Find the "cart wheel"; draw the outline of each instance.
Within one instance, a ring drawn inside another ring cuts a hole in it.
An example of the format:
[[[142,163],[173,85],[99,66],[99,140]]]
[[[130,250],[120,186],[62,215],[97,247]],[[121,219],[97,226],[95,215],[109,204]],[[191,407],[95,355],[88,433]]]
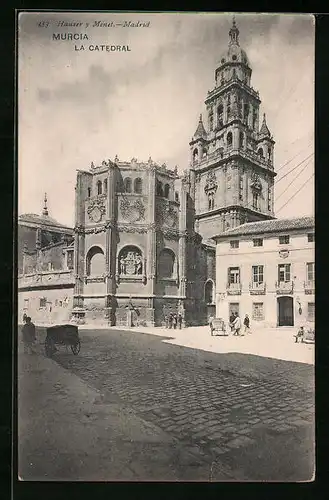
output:
[[[52,357],[55,351],[55,348],[53,342],[49,340],[47,341],[46,339],[45,346],[45,353],[47,357]]]
[[[76,343],[71,345],[71,349],[73,354],[75,355],[79,354],[81,346],[79,339]]]

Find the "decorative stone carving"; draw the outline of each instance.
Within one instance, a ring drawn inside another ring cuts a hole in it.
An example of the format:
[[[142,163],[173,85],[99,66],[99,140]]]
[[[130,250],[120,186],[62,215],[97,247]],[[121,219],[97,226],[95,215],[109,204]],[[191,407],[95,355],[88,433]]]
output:
[[[77,234],[84,234],[84,226],[80,225],[76,225],[74,228],[74,233]]]
[[[157,222],[160,227],[162,225],[170,227],[175,227],[178,223],[178,215],[176,210],[174,206],[167,200],[158,200],[156,207],[156,216]]]
[[[262,189],[262,185],[260,181],[259,175],[258,174],[254,172],[252,175],[251,182],[251,188],[256,191],[261,191]]]
[[[123,218],[133,223],[138,222],[141,220],[145,220],[145,206],[139,198],[132,203],[126,196],[121,199],[120,207]]]
[[[217,179],[214,171],[210,170],[207,175],[206,180],[205,188],[204,189],[206,194],[214,193],[217,191],[218,185]]]
[[[133,276],[138,275],[142,275],[143,269],[143,261],[142,256],[140,250],[136,248],[128,247],[127,249],[123,249],[120,253],[119,260],[118,265],[119,263],[119,270],[120,276],[124,275]]]
[[[119,225],[117,228],[119,232],[133,233],[142,234],[147,233],[148,229],[146,227],[142,227],[127,225]]]
[[[105,215],[106,211],[105,204],[103,199],[98,198],[93,200],[92,200],[89,205],[87,211],[89,218],[92,222],[100,222],[103,216]]]

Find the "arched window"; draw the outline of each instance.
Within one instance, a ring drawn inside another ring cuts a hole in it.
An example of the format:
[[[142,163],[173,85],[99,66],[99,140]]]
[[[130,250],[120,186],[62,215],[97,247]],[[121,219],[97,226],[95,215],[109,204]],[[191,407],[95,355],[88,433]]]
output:
[[[223,125],[223,105],[221,104],[219,104],[217,108],[217,125],[220,129]]]
[[[272,148],[270,147],[268,147],[268,160],[271,160],[272,152]]]
[[[141,250],[135,246],[130,245],[121,249],[121,250],[118,256],[118,269],[120,275],[125,275],[130,276],[141,275],[143,272],[143,256]]]
[[[233,132],[228,132],[227,137],[227,147],[230,147],[228,148],[232,147],[233,138],[232,133]]]
[[[108,188],[107,183],[107,179],[105,179],[104,182],[104,187],[103,185],[104,189],[104,194],[107,194],[107,186]]]
[[[159,196],[163,197],[163,187],[162,182],[158,181],[157,182],[157,186],[156,193],[157,191],[157,196]]]
[[[178,204],[179,202],[179,194],[176,190],[175,195],[175,200]]]
[[[136,178],[134,182],[134,192],[138,194],[141,194],[142,192],[142,179],[140,178]]]
[[[241,130],[239,135],[240,141],[240,148],[243,148],[244,146],[244,134]]]
[[[213,287],[214,289],[213,282],[210,280],[206,282],[205,287],[205,301],[207,304],[211,304],[214,302]]]
[[[213,129],[213,111],[211,110],[209,114],[209,130],[212,131]]]
[[[161,278],[171,278],[175,277],[176,271],[176,262],[175,255],[173,251],[169,249],[163,249],[160,254],[158,260],[158,276]]]
[[[105,258],[103,250],[99,246],[94,246],[88,251],[86,259],[86,273],[89,277],[90,275],[94,276],[98,276],[102,275],[105,271]]]
[[[103,182],[99,181],[97,183],[97,194],[100,195],[102,194],[102,183]]]
[[[88,198],[92,197],[91,196],[91,189],[89,186],[88,191]]]
[[[248,119],[249,111],[249,107],[248,103],[244,103],[243,108],[244,120],[246,121]]]
[[[124,184],[125,192],[127,193],[131,193],[132,189],[132,182],[130,178],[128,177],[124,179]]]
[[[261,146],[258,150],[258,155],[262,158],[264,158],[264,152],[262,147]]]
[[[193,152],[193,162],[197,162],[198,160],[198,150],[196,147]]]
[[[164,197],[169,198],[170,186],[167,184],[165,184],[164,189]]]

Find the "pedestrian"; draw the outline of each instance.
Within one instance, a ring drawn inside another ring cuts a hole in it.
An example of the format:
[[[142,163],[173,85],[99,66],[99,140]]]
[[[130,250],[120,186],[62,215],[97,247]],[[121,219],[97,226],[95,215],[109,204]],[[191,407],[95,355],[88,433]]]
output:
[[[250,326],[250,319],[248,315],[249,314],[246,314],[244,320],[244,333],[251,333]]]
[[[183,314],[179,313],[177,318],[178,322],[178,326],[180,330],[182,327],[182,315]]]
[[[241,324],[241,320],[238,314],[237,312],[233,323],[234,332],[233,335],[239,336],[240,334]]]
[[[209,318],[209,324],[211,333],[211,337],[213,334],[213,323],[214,317],[211,315]]]
[[[173,328],[176,329],[177,325],[177,316],[175,313],[173,316]]]
[[[171,312],[170,312],[168,320],[169,324],[169,329],[173,328],[172,327],[173,321],[173,316]]]
[[[24,312],[22,320],[23,320],[23,324],[27,323],[26,322],[27,316],[28,315]]]
[[[232,312],[231,313],[229,320],[231,331],[232,334],[234,332],[234,328],[233,324],[235,319],[235,314],[236,313]]]
[[[304,327],[305,326],[300,326],[300,327],[296,335],[295,336],[295,343],[299,343],[298,342],[300,339],[302,343],[303,342],[304,334],[305,334]]]
[[[34,354],[33,345],[34,344],[36,339],[35,326],[32,322],[30,317],[26,316],[26,321],[23,327],[22,328],[22,338],[24,346],[24,353],[33,354]]]
[[[165,328],[168,329],[169,327],[169,320],[168,315],[165,315]]]

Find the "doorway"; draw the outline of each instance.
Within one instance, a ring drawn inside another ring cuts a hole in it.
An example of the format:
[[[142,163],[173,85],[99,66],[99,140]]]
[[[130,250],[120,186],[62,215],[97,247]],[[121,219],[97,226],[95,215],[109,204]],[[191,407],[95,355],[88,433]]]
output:
[[[235,303],[231,302],[233,303],[229,303],[229,318],[231,317],[233,313],[237,313],[240,317],[239,310],[239,302]]]
[[[285,296],[286,297],[280,297],[277,299],[278,303],[278,326],[294,326],[293,302],[293,299],[294,298]]]

